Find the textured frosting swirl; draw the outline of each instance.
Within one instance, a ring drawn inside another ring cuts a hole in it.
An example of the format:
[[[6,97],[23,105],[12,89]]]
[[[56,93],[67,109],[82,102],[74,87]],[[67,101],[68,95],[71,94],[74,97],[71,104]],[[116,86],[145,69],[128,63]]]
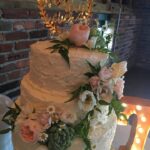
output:
[[[84,75],[88,70],[89,72],[89,67],[86,61],[88,60],[89,61],[94,64],[98,63],[100,61],[104,61],[108,59],[108,55],[103,53],[95,52],[81,48],[71,48],[69,51],[70,65],[70,69],[69,67],[65,61],[61,56],[59,53],[51,53],[51,51],[47,48],[52,46],[53,44],[49,41],[41,41],[43,42],[38,42],[34,44],[31,46],[30,63],[30,68],[29,77],[34,84],[39,86],[41,88],[48,91],[56,91],[62,93],[64,94],[62,95],[68,95],[65,93],[70,93],[71,91],[76,89],[78,86],[87,81],[87,79]]]

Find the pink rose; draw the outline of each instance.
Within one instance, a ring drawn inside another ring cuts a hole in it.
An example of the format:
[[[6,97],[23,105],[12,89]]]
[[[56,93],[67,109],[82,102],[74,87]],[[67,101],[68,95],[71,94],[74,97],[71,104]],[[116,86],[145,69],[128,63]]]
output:
[[[76,46],[80,46],[86,43],[88,40],[90,32],[90,29],[88,25],[76,24],[74,24],[71,29],[69,36],[69,40],[75,44]]]
[[[112,76],[112,69],[111,68],[103,67],[99,73],[99,75],[100,79],[104,81],[110,79]]]
[[[28,120],[26,121],[21,125],[20,130],[20,135],[23,141],[28,142],[33,142],[31,143],[36,142],[37,142],[39,137],[40,132],[42,131],[42,126],[36,121],[32,120]]]
[[[89,81],[93,91],[95,91],[98,87],[100,79],[98,76],[95,76],[91,77]]]
[[[114,90],[116,93],[119,99],[121,99],[123,97],[124,83],[125,83],[123,79],[121,78],[119,78],[116,82],[115,87],[114,85]]]

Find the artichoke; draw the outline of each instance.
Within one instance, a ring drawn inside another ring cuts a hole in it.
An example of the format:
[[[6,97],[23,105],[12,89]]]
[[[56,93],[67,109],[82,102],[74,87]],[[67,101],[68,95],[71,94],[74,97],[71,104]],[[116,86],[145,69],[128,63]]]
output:
[[[63,122],[58,122],[60,123],[56,123],[51,126],[51,128],[49,128],[48,133],[49,137],[48,142],[48,149],[51,150],[66,150],[70,145],[71,147],[71,143],[73,139],[75,136],[75,130],[69,125],[64,124]]]

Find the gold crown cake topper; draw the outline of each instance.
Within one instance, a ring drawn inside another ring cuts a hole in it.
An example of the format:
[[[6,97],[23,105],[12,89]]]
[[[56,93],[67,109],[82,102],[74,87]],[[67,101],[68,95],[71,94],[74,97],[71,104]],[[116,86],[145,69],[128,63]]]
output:
[[[49,30],[52,34],[60,33],[61,30],[60,30],[59,26],[65,24],[70,24],[70,25],[74,23],[75,22],[79,22],[88,23],[92,15],[93,0],[89,0],[81,1],[76,2],[72,0],[37,0],[41,18],[43,21],[45,25]],[[48,15],[47,8],[52,9],[52,8],[56,8],[61,11],[58,11],[51,16]]]

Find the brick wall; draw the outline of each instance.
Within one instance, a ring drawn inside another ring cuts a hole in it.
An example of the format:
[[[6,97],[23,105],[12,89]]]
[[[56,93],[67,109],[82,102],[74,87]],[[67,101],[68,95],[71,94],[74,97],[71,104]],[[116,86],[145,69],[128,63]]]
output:
[[[122,14],[120,18],[120,22],[118,32],[118,34],[116,38],[116,42],[115,51],[119,56],[121,60],[127,60],[128,62],[128,69],[133,68],[131,67],[135,65],[136,58],[135,55],[137,46],[138,34],[139,26],[141,22],[141,19],[137,17],[136,13],[133,11],[127,14]]]
[[[136,13],[138,18],[141,19],[141,23],[138,29],[139,30],[138,37],[137,47],[136,56],[136,65],[143,68],[148,69],[150,70],[150,1],[148,0],[137,0],[136,3]]]
[[[0,93],[6,94],[7,95],[11,97],[14,97],[18,95],[20,91],[19,92],[20,81],[24,75],[28,72],[29,68],[29,45],[37,41],[38,40],[43,40],[47,38],[48,36],[48,32],[39,18],[37,11],[37,9],[6,8],[1,8],[3,9],[0,9],[1,14],[0,25]]]

